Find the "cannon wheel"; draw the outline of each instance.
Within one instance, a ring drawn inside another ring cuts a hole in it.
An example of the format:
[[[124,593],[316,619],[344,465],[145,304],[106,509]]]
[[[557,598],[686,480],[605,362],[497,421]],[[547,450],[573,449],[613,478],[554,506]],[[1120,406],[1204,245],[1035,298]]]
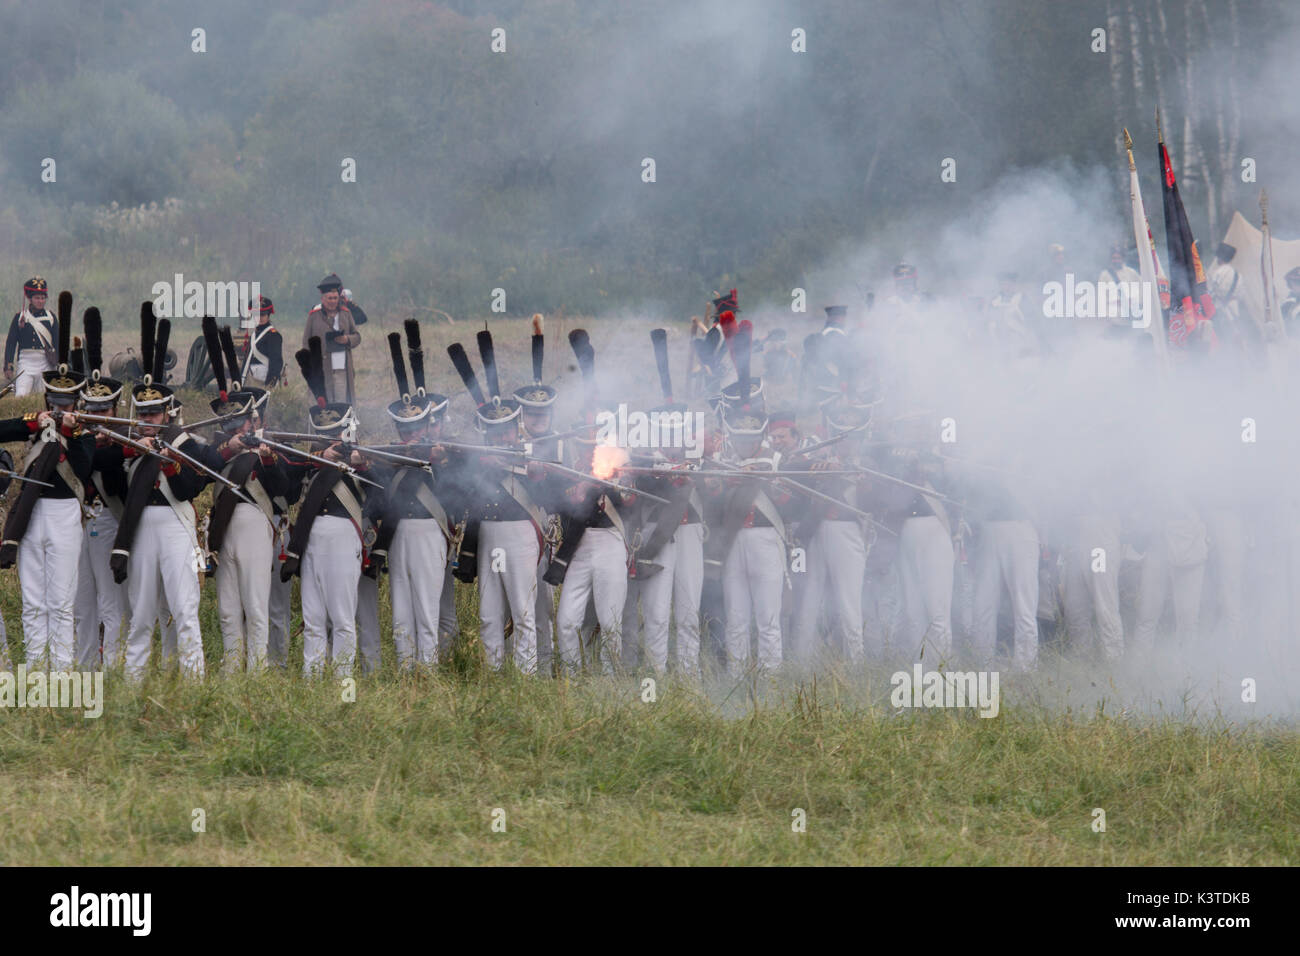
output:
[[[215,378],[209,358],[205,339],[201,336],[195,339],[189,351],[186,369],[185,387],[201,390],[206,388]]]

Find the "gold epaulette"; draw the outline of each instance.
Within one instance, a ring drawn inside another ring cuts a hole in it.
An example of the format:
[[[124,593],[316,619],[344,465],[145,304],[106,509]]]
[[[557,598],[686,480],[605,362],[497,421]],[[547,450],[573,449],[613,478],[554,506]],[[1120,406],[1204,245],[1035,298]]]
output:
[[[22,420],[25,422],[30,422],[36,420],[40,412],[29,412],[24,414]]]

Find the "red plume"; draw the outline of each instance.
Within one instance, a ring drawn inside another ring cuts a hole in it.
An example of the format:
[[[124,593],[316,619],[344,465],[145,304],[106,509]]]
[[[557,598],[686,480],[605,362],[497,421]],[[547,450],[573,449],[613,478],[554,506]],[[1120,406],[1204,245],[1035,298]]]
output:
[[[719,316],[719,324],[725,338],[729,343],[738,330],[736,320],[733,312],[729,311],[724,311]]]

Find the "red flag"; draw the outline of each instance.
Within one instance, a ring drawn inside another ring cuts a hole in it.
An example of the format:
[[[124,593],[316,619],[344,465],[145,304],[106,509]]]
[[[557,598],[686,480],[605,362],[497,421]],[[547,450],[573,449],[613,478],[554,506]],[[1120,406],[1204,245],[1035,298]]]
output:
[[[1211,321],[1215,312],[1196,244],[1178,189],[1169,153],[1161,135],[1159,139],[1159,158],[1163,172],[1162,185],[1170,283],[1171,311],[1169,329],[1171,345],[1184,346],[1201,321]],[[1212,323],[1207,330],[1207,341],[1211,350],[1218,346]]]

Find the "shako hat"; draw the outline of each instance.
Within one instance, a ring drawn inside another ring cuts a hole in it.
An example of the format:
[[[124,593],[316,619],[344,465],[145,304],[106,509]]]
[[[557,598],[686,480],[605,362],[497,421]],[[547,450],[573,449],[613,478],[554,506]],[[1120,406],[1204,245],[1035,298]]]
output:
[[[58,296],[58,364],[56,368],[42,373],[47,399],[51,405],[72,407],[75,403],[86,376],[71,370],[69,365],[70,353],[72,303],[72,293],[63,290]]]

